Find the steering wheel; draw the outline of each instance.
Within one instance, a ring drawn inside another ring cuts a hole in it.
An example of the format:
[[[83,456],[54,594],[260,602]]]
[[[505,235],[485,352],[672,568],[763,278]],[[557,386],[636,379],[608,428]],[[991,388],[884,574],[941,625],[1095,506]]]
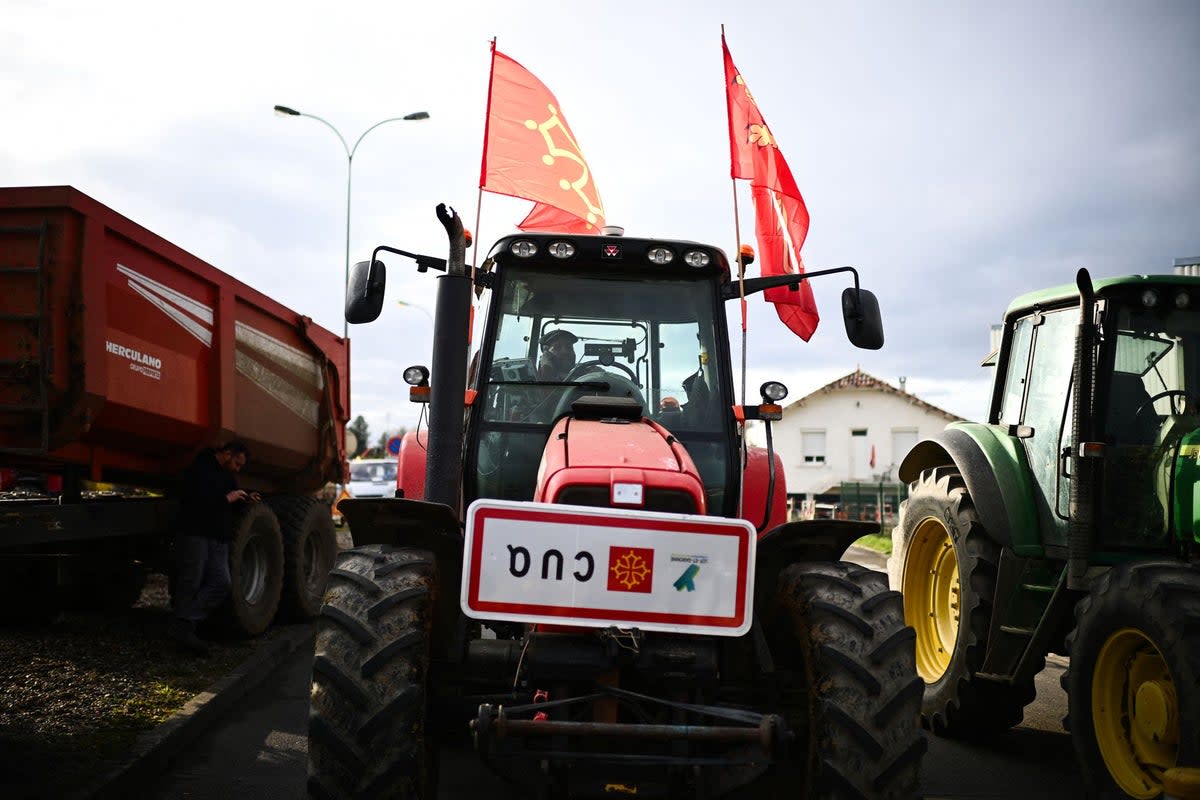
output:
[[[1188,412],[1189,407],[1195,410],[1198,406],[1195,396],[1184,390],[1166,390],[1153,395],[1142,403],[1135,412],[1135,417],[1140,416],[1143,411],[1159,399],[1171,397],[1170,411],[1173,416],[1181,416]],[[1178,412],[1176,408],[1176,398],[1181,399]]]
[[[628,367],[615,361],[610,365],[605,365],[601,362],[597,360],[582,362],[570,369],[563,379],[565,381],[577,380],[581,376],[589,372],[604,371],[608,366],[616,367],[624,371],[628,375],[629,379],[636,384],[637,378],[636,374]]]
[[[609,383],[609,389],[601,393],[607,396],[624,397],[631,397],[643,406],[643,414],[645,410],[645,398],[635,383],[619,374],[607,372],[602,369],[597,368],[582,376],[587,380],[603,381]],[[596,392],[583,386],[568,386],[559,401],[551,418],[556,419],[569,411],[573,402],[591,392]],[[570,380],[570,373],[566,379]],[[577,367],[570,372],[575,372]]]

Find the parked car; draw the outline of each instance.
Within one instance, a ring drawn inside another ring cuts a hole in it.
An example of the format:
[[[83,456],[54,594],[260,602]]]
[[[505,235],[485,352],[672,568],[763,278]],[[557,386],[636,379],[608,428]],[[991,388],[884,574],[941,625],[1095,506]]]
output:
[[[352,498],[394,497],[397,481],[397,461],[393,459],[368,459],[354,460],[349,463],[350,479],[346,487]]]

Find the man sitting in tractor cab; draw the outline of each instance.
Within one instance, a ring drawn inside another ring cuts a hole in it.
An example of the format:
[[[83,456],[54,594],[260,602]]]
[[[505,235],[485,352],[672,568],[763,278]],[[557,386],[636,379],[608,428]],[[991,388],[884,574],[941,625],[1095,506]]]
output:
[[[541,352],[537,375],[539,381],[564,381],[576,363],[577,359],[574,347],[579,338],[566,329],[554,329],[542,336],[540,344]]]

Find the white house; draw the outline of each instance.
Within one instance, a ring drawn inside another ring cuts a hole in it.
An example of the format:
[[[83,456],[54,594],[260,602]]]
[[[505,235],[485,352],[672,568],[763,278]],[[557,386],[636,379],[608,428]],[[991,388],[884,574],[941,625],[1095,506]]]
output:
[[[782,421],[772,424],[773,444],[783,461],[788,495],[794,510],[802,516],[810,517],[843,502],[840,493],[843,482],[878,483],[882,496],[884,484],[897,482],[897,468],[904,455],[920,440],[940,432],[947,423],[963,419],[858,369],[785,406]],[[748,435],[753,439],[763,440],[761,427]]]

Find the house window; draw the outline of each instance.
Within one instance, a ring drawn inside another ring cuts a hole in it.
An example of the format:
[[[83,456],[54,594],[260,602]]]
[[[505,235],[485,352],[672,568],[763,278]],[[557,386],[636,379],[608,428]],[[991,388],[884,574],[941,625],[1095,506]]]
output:
[[[892,430],[892,459],[894,463],[898,465],[912,448],[915,447],[918,441],[918,430],[915,428],[898,428]]]
[[[821,464],[825,463],[826,436],[824,431],[806,431],[801,433],[801,447],[804,463],[809,464]]]

